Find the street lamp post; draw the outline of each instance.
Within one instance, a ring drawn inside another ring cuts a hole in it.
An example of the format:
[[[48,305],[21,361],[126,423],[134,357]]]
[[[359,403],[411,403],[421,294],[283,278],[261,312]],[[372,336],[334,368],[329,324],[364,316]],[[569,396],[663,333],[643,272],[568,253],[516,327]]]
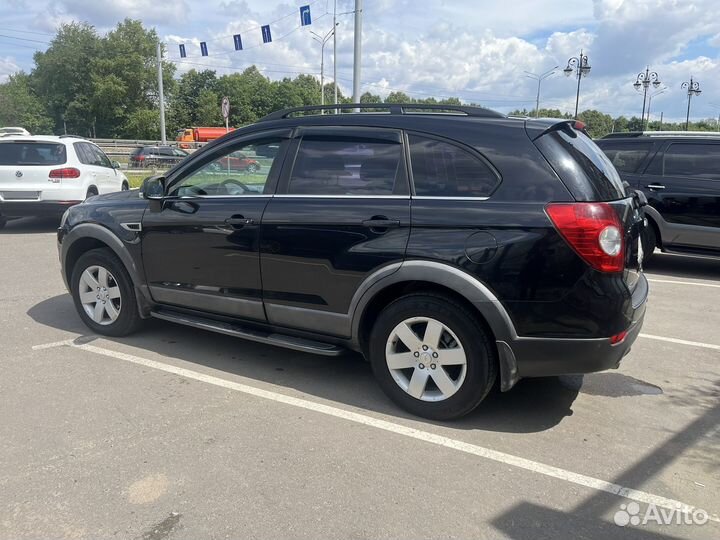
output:
[[[325,46],[329,40],[335,33],[335,29],[334,27],[330,30],[323,36],[312,31],[313,39],[321,44],[321,70],[320,75],[321,81],[321,86],[320,90],[321,94],[321,105],[324,105],[324,50]],[[321,113],[322,115],[324,111],[322,108]]]
[[[555,66],[555,67],[539,75],[531,72],[525,71],[526,76],[532,79],[537,81],[536,109],[536,114],[535,115],[537,119],[539,116],[540,90],[541,82],[546,78],[554,74],[559,66]]]
[[[692,75],[689,82],[683,82],[680,87],[687,90],[688,100],[685,130],[689,130],[689,118],[691,99],[693,95],[699,95],[701,92],[699,82],[693,80]]]
[[[664,87],[659,90],[653,93],[648,97],[647,112],[647,118],[644,125],[645,125],[645,129],[648,129],[650,118],[650,111],[652,99],[653,98],[664,93],[668,90],[668,87]]]
[[[578,115],[579,97],[581,79],[589,74],[591,68],[588,62],[588,56],[583,54],[582,49],[578,57],[571,57],[568,61],[567,65],[563,72],[568,78],[575,71],[577,79],[576,106],[575,107],[575,119]]]
[[[633,83],[634,88],[639,92],[642,90],[643,94],[643,105],[641,117],[641,124],[644,123],[647,98],[647,93],[651,84],[654,88],[658,88],[661,84],[657,72],[649,72],[649,66],[647,66],[645,72],[640,72],[637,76],[635,83]]]

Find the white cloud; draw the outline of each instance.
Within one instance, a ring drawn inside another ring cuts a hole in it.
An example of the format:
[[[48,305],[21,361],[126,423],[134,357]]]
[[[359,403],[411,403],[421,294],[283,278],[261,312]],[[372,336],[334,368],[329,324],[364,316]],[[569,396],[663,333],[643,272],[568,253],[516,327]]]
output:
[[[21,69],[13,57],[0,57],[0,83],[6,82],[8,76],[17,72]]]

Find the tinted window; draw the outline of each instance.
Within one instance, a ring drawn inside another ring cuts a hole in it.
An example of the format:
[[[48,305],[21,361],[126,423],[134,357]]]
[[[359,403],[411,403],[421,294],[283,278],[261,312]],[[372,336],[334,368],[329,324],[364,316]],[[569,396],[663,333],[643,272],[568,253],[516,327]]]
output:
[[[274,158],[263,157],[263,153],[269,145],[278,145],[282,142],[277,139],[264,139],[254,142],[246,142],[232,147],[217,155],[214,160],[193,171],[173,186],[171,190],[171,194],[185,197],[257,195],[264,193],[266,183],[275,162]]]
[[[74,148],[76,153],[79,160],[82,164],[90,165],[93,161],[93,157],[91,153],[87,151],[87,143],[74,143]]]
[[[637,172],[639,167],[646,158],[652,147],[652,143],[624,143],[614,142],[610,143],[600,142],[599,145],[618,171],[628,173],[633,173]]]
[[[160,147],[160,154],[164,156],[173,156],[173,152],[172,148],[168,147]]]
[[[664,160],[664,175],[669,176],[694,176],[713,179],[720,178],[720,145],[691,143],[693,144],[673,144],[666,150]]]
[[[65,145],[56,143],[26,142],[11,142],[0,142],[0,165],[29,165],[52,166],[66,163],[67,159]]]
[[[420,196],[477,197],[488,197],[499,182],[498,177],[483,160],[464,149],[452,144],[432,139],[411,135],[409,138],[410,144],[411,164],[416,195]]]
[[[341,140],[317,139],[304,137],[300,144],[290,180],[287,193],[309,195],[392,195],[402,154],[402,145],[398,142],[363,139],[353,140],[347,137]]]

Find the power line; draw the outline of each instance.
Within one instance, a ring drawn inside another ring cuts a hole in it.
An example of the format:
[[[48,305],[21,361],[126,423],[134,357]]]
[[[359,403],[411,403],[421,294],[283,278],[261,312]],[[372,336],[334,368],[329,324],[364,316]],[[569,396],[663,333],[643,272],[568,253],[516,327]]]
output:
[[[24,38],[9,35],[1,34],[0,33],[0,37],[24,41],[39,43],[46,44],[50,44],[50,42],[37,40],[34,39]]]

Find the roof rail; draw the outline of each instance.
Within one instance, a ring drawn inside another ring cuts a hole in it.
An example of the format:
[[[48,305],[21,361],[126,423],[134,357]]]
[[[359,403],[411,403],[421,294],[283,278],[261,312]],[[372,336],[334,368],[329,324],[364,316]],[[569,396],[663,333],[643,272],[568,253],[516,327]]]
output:
[[[67,134],[63,134],[58,136],[60,139],[65,138],[76,138],[85,140],[85,137],[79,136],[80,135]]]
[[[618,132],[605,135],[603,139],[615,138],[644,137],[653,137],[657,138],[670,137],[703,138],[720,138],[720,132],[694,131],[644,131],[642,132]]]
[[[258,120],[258,122],[285,119],[299,113],[304,113],[335,110],[356,112],[361,109],[384,109],[388,112],[374,110],[369,112],[394,115],[411,114],[424,114],[429,112],[433,114],[442,113],[463,115],[471,117],[504,118],[505,116],[495,111],[481,107],[434,104],[422,104],[416,103],[404,104],[368,103],[350,104],[315,105],[290,108],[276,111]],[[429,111],[438,111],[435,113]]]

